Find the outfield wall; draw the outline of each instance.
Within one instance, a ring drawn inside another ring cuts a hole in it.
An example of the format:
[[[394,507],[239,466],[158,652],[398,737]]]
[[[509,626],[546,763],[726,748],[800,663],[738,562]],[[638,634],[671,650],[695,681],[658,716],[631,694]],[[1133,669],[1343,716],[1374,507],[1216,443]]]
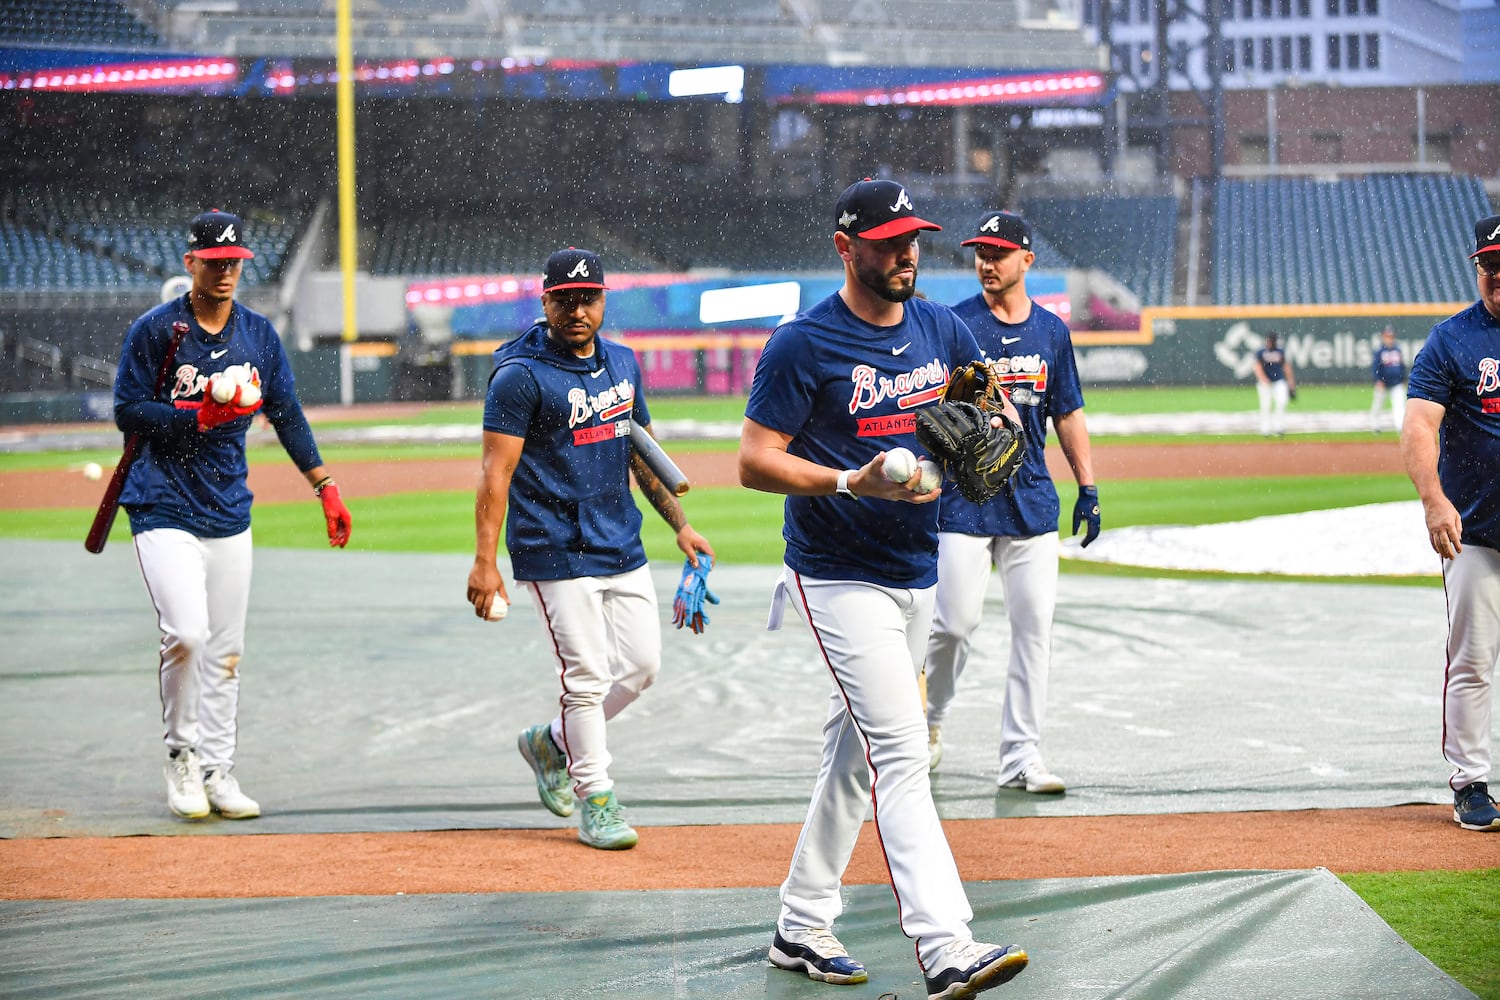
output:
[[[1134,385],[1246,385],[1253,378],[1254,356],[1268,332],[1278,332],[1299,383],[1371,383],[1373,351],[1385,324],[1393,327],[1410,363],[1433,325],[1469,305],[1465,303],[1435,304],[1358,304],[1291,306],[1169,307],[1144,309],[1138,331],[1075,332],[1075,349],[1085,384]]]
[[[1137,330],[1074,332],[1075,347],[1084,384],[1121,386],[1248,385],[1253,376],[1253,357],[1267,332],[1279,331],[1299,381],[1310,385],[1371,382],[1371,356],[1383,325],[1393,326],[1410,362],[1433,325],[1470,303],[1147,308]],[[438,351],[406,352],[390,341],[363,341],[350,346],[354,402],[480,399],[491,369],[491,353],[500,340],[458,339]],[[678,329],[640,330],[619,338],[639,352],[648,390],[654,394],[744,394],[769,329],[742,327],[705,332]],[[110,393],[101,389],[0,393],[0,424],[109,420],[111,411]],[[289,352],[303,402],[312,405],[337,404],[342,399],[340,346]]]

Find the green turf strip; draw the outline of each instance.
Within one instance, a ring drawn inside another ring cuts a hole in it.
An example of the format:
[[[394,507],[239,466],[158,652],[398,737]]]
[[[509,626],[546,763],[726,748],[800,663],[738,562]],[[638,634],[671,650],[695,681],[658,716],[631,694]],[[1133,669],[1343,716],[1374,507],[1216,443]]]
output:
[[[1351,874],[1339,877],[1421,954],[1484,1000],[1500,1000],[1500,867],[1462,872],[1441,871]],[[1500,839],[1500,834],[1474,833],[1476,858],[1485,853],[1494,858],[1494,846],[1488,841]]]

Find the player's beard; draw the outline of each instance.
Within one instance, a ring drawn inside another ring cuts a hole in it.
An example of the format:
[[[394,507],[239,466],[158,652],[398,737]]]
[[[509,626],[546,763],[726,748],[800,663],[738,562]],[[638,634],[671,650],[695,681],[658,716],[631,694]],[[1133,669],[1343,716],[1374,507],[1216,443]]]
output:
[[[888,272],[874,267],[870,267],[856,261],[855,266],[855,273],[858,280],[881,298],[893,303],[903,303],[912,298],[915,293],[916,264],[912,262],[902,262]],[[897,272],[911,269],[912,275],[910,280],[902,280],[893,285],[893,275]]]

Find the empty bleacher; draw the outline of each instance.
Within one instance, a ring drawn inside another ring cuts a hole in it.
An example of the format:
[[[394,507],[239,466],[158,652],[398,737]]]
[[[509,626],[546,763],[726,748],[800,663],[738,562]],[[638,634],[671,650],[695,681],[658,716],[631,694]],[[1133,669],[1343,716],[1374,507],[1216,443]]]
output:
[[[1028,199],[1022,206],[1022,214],[1073,266],[1104,270],[1132,292],[1146,305],[1171,304],[1178,219],[1177,199],[1170,195],[1145,196],[1110,196],[1043,197]],[[1038,251],[1038,267],[1050,266]]]
[[[119,0],[0,0],[0,41],[47,46],[100,46],[108,48],[157,48],[163,42],[155,31],[136,17]]]
[[[1474,295],[1473,274],[1465,259],[1474,220],[1490,213],[1490,200],[1477,178],[1424,174],[1390,174],[1338,180],[1303,178],[1222,181],[1218,188],[1214,217],[1214,300],[1221,305],[1374,302],[1453,302],[1467,300]]]
[[[181,273],[187,221],[202,208],[175,202],[130,198],[103,198],[51,187],[8,192],[0,207],[0,290],[93,290],[153,288],[172,275]],[[277,280],[303,221],[258,208],[245,214],[245,241],[257,255],[246,261],[241,280],[246,287]]]

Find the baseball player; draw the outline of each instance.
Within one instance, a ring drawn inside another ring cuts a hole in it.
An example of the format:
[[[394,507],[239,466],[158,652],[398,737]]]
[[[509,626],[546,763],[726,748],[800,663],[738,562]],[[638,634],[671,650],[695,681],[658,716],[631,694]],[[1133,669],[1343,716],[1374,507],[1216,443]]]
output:
[[[1454,770],[1448,782],[1454,794],[1454,820],[1465,830],[1500,831],[1500,814],[1489,791],[1494,671],[1500,652],[1500,487],[1495,470],[1500,469],[1500,219],[1499,215],[1478,220],[1474,259],[1480,296],[1478,302],[1433,327],[1413,363],[1401,443],[1404,464],[1421,500],[1432,549],[1441,557],[1448,613],[1442,728],[1442,753]]]
[[[1068,328],[1056,315],[1036,305],[1026,293],[1026,274],[1035,260],[1029,224],[1017,214],[989,210],[979,218],[974,236],[961,243],[972,247],[981,292],[954,307],[994,366],[1025,427],[1025,460],[1007,489],[985,504],[975,504],[956,491],[944,492],[939,517],[938,583],[932,632],[926,650],[929,765],[936,769],[942,754],[941,729],[969,655],[971,636],[980,623],[992,566],[999,570],[1010,626],[1010,651],[1000,732],[999,786],[1035,793],[1062,793],[1066,783],[1045,766],[1039,747],[1046,703],[1059,561],[1059,499],[1044,458],[1049,417],[1079,488],[1073,512],[1073,531],[1087,521],[1086,545],[1099,534],[1100,516],[1081,387]]]
[[[1389,397],[1392,422],[1398,434],[1401,430],[1405,411],[1407,370],[1401,346],[1397,342],[1394,329],[1388,325],[1382,331],[1379,345],[1375,347],[1372,358],[1373,394],[1370,414],[1372,432],[1379,433],[1382,429],[1380,419],[1387,397]]]
[[[912,411],[940,399],[951,371],[981,356],[964,324],[947,307],[913,297],[919,256],[917,234],[941,228],[919,217],[906,190],[897,181],[865,179],[846,188],[836,203],[834,243],[846,270],[842,288],[775,330],[760,358],[747,405],[739,455],[740,482],[749,488],[785,494],[785,569],[773,595],[768,628],[779,629],[787,599],[807,626],[833,683],[820,766],[805,822],[780,894],[781,905],[770,951],[771,964],[829,983],[865,983],[868,974],[831,931],[841,911],[840,880],[871,805],[899,907],[901,931],[912,938],[930,997],[967,997],[1011,979],[1027,964],[1023,949],[976,942],[967,926],[973,915],[931,797],[917,677],[933,607],[938,491],[922,494],[886,479],[881,470],[888,449],[918,449]]]
[[[1296,398],[1295,380],[1292,363],[1280,345],[1279,333],[1266,333],[1264,347],[1255,353],[1254,374],[1256,379],[1260,418],[1260,431],[1263,436],[1284,436],[1286,409],[1289,401]]]
[[[126,335],[114,386],[115,420],[121,431],[144,435],[147,445],[128,473],[120,501],[129,518],[136,553],[161,629],[159,677],[168,760],[164,768],[170,810],[192,820],[216,812],[231,820],[257,817],[261,806],[242,791],[234,774],[239,687],[252,562],[251,493],[247,486],[246,433],[257,410],[267,416],[287,452],[321,501],[330,544],[342,548],[350,536],[351,516],[321,458],[295,392],[293,374],[276,330],[265,317],[233,301],[244,260],[251,258],[238,216],[214,210],[192,218],[183,264],[192,282],[189,291],[139,316]],[[237,371],[260,391],[252,404],[218,403],[209,392],[210,378]],[[187,324],[159,398],[155,388],[175,323]]]
[[[661,641],[655,590],[640,537],[642,518],[630,494],[630,472],[651,504],[671,528],[691,567],[714,550],[688,522],[680,505],[629,446],[630,419],[650,429],[638,360],[629,348],[600,337],[607,288],[599,256],[587,250],[570,248],[555,252],[546,261],[542,298],[545,318],[498,350],[484,408],[482,473],[476,500],[476,553],[465,594],[480,618],[510,598],[496,560],[502,523],[514,578],[528,584],[557,659],[561,712],[550,722],[523,730],[517,744],[535,774],[540,801],[558,817],[574,813],[574,794],[581,803],[579,841],[599,849],[628,849],[638,842],[637,832],[624,820],[609,773],[606,725],[654,681],[660,667]]]

